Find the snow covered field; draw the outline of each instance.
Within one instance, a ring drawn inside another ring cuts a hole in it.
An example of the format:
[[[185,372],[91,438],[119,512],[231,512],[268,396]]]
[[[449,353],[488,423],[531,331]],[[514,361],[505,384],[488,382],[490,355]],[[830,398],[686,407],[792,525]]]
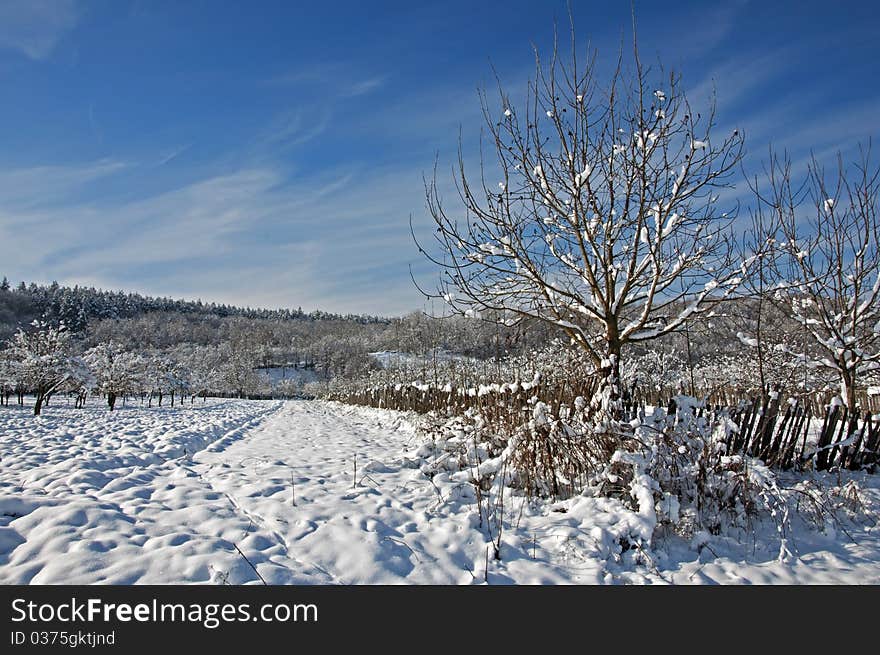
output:
[[[259,368],[255,369],[260,378],[261,382],[273,389],[277,389],[285,383],[290,383],[301,386],[318,380],[319,378],[314,369],[296,368],[289,366],[278,366],[270,368]]]
[[[467,584],[488,583],[880,583],[880,476],[854,475],[861,489],[862,517],[817,529],[795,516],[787,545],[792,554],[780,561],[775,525],[755,526],[760,538],[704,535],[690,543],[675,537],[657,537],[649,554],[620,550],[619,536],[637,516],[616,500],[579,497],[560,503],[524,503],[520,496],[507,497],[501,562],[487,557],[489,539],[480,527],[472,487],[443,472],[431,480],[422,473],[423,439],[402,414],[315,401],[217,401],[175,408],[127,408],[111,413],[98,406],[80,410],[51,406],[35,419],[28,408],[0,407],[0,583],[262,583],[414,583]],[[839,485],[836,475],[817,479],[820,484]]]
[[[368,353],[384,368],[388,369],[414,367],[425,366],[429,366],[436,362],[442,363],[446,363],[454,361],[471,362],[478,361],[467,357],[446,351],[442,349],[438,349],[432,353],[420,354],[396,351],[380,351]]]

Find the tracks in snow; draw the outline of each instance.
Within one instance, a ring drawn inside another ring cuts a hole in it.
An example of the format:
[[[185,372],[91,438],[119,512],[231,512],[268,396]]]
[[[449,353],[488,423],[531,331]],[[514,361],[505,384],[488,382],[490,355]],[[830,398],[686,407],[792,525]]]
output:
[[[410,484],[421,475],[417,469],[406,468],[402,454],[416,440],[410,424],[360,409],[318,402],[291,401],[243,440],[221,451],[207,450],[196,457],[201,475],[216,489],[229,496],[234,505],[262,531],[273,536],[295,560],[307,562],[341,584],[414,582],[459,583],[472,579],[467,572],[471,559],[452,535],[430,523],[436,500],[425,484]],[[467,527],[450,520],[446,527],[469,540],[474,535]]]

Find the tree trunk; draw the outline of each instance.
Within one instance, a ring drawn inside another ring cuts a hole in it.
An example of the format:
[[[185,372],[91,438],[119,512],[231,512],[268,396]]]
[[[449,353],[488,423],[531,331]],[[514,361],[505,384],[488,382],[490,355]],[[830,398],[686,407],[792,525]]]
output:
[[[841,372],[841,392],[842,398],[846,404],[847,408],[851,410],[855,410],[856,401],[855,392],[856,394],[855,375],[855,371],[847,369]]]
[[[34,416],[40,416],[41,412],[44,401],[44,395],[42,391],[37,391],[36,396],[34,407]]]
[[[110,411],[114,410],[117,398],[116,394],[113,392],[109,392],[107,398]]]
[[[693,360],[692,357],[690,334],[688,324],[686,321],[685,324],[686,350],[687,356],[687,364],[689,376],[689,396],[696,397]]]
[[[621,393],[620,372],[620,355],[622,347],[616,325],[608,325],[606,335],[606,355],[599,368],[601,379],[597,397],[598,407],[599,412],[598,417],[600,422],[606,419],[617,422],[623,418],[623,406]]]

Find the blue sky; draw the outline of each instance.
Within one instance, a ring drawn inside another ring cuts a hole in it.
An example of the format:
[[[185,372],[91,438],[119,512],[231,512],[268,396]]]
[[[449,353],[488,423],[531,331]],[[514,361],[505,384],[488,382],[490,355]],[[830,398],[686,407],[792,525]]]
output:
[[[444,175],[452,164],[461,125],[466,149],[475,142],[480,119],[476,88],[490,79],[490,61],[507,85],[522,87],[533,69],[531,43],[546,51],[552,40],[553,20],[567,21],[565,2],[259,2],[108,0],[0,0],[0,273],[13,280],[60,281],[254,306],[319,308],[331,311],[397,314],[424,306],[408,275],[410,265],[419,279],[431,281],[434,272],[419,257],[407,228],[410,213],[421,233],[428,229],[421,178],[438,156]],[[692,102],[698,105],[716,85],[719,123],[744,129],[751,163],[765,155],[769,143],[789,149],[797,162],[812,151],[824,158],[878,134],[880,11],[872,2],[637,2],[641,54],[681,71]],[[629,2],[572,2],[579,37],[590,40],[605,60],[615,57],[621,37],[629,34]]]

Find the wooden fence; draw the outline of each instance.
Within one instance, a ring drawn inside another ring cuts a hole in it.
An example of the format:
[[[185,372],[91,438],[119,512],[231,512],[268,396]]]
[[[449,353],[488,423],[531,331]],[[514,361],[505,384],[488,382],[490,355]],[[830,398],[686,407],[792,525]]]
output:
[[[874,472],[880,460],[880,415],[854,410],[838,404],[827,406],[817,413],[813,402],[786,402],[782,408],[778,398],[744,402],[733,408],[711,407],[703,411],[717,417],[723,415],[732,420],[739,428],[732,436],[727,446],[727,454],[744,454],[759,458],[771,467],[784,469],[797,468],[810,468],[821,471],[839,468],[854,470],[864,469]],[[821,427],[816,431],[816,425],[821,419]]]
[[[727,443],[727,454],[743,454],[759,458],[772,467],[781,469],[810,468],[821,471],[836,468],[876,470],[880,457],[880,416],[858,410],[852,412],[840,404],[821,405],[821,398],[809,397],[783,402],[779,394],[742,400],[732,406],[708,403],[699,413],[711,419],[725,417],[739,426]],[[494,385],[491,390],[444,388],[432,386],[388,385],[336,394],[333,398],[347,403],[422,413],[435,412],[445,415],[459,415],[469,411],[479,414],[491,429],[510,434],[530,418],[532,406],[530,398],[536,397],[548,404],[552,416],[559,416],[561,408],[578,396],[590,398],[597,388],[597,378],[587,377],[575,383],[563,381],[533,385]],[[624,400],[625,419],[632,419],[645,408],[646,394],[626,393]],[[675,411],[673,399],[666,404],[670,411]]]

